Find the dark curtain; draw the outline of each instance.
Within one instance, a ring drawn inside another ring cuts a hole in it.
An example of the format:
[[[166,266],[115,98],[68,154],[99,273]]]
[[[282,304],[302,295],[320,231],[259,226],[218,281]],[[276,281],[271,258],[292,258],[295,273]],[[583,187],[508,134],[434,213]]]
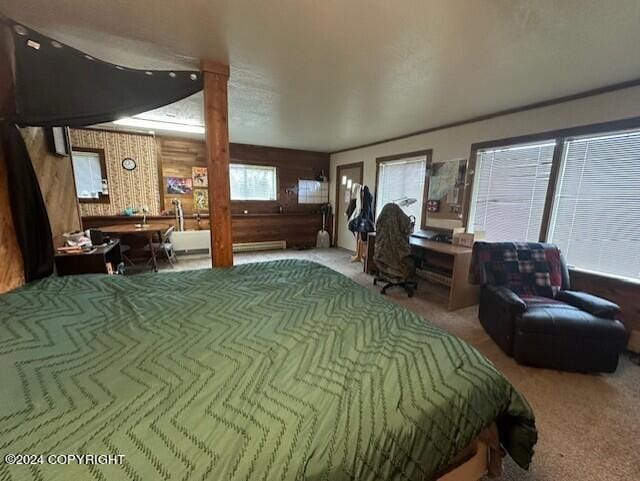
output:
[[[4,17],[0,19],[8,50],[8,56],[14,65],[15,113],[5,113],[5,119],[21,126],[62,126],[79,127],[106,122],[148,111],[183,99],[201,90],[203,86],[200,71],[164,71],[131,69],[99,60]]]
[[[26,146],[16,125],[49,127],[54,126],[80,127],[111,121],[145,112],[183,99],[201,90],[203,85],[200,71],[144,71],[104,62],[0,15],[0,68],[5,70],[0,73],[0,97],[7,92],[12,93],[8,99],[0,98],[0,128],[9,178],[11,205],[14,223],[24,262],[25,276],[28,281],[51,275],[54,251],[50,226],[45,206]]]
[[[49,220],[37,178],[21,133],[16,126],[1,122],[0,127],[0,135],[7,169],[10,204],[16,236],[23,258],[25,279],[27,282],[49,276],[53,271],[53,255],[54,249]]]

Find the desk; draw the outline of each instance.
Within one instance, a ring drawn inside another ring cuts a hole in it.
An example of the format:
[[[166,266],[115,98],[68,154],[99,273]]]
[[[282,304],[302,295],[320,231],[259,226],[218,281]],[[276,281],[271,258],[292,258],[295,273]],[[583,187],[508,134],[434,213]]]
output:
[[[449,290],[448,301],[448,310],[454,310],[478,304],[479,294],[479,287],[468,283],[472,249],[441,242],[431,241],[426,239],[410,236],[412,255],[419,259],[418,273],[420,277],[432,282],[446,286]],[[368,238],[365,262],[365,272],[371,274],[376,271],[373,259],[373,252],[375,248],[375,233],[369,233]]]
[[[116,240],[103,246],[96,247],[91,251],[79,253],[59,253],[55,255],[56,272],[58,276],[96,273],[108,273],[107,263],[111,263],[114,272],[122,261],[119,241]]]
[[[155,272],[157,272],[157,262],[153,242],[154,235],[158,235],[158,242],[162,242],[162,234],[167,231],[170,226],[166,224],[154,223],[149,224],[136,224],[122,224],[100,227],[98,230],[108,234],[117,235],[141,235],[146,237],[149,247],[151,255],[152,263]]]

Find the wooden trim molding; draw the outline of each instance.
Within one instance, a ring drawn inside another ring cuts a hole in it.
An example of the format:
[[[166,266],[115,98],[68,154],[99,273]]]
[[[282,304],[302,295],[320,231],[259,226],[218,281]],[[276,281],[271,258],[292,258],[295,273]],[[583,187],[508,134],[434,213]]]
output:
[[[533,143],[541,141],[551,141],[562,137],[568,139],[581,136],[609,132],[620,131],[638,128],[640,127],[640,116],[598,123],[553,130],[531,134],[475,143],[471,146],[478,150],[482,149],[499,147],[518,144]]]
[[[340,193],[341,171],[351,168],[359,168],[359,183],[362,184],[364,175],[364,161],[357,162],[348,164],[344,164],[336,166],[336,197],[334,219],[334,236],[333,240],[334,246],[338,246],[338,240],[339,228],[338,223],[341,218],[339,210],[340,204],[339,205]]]
[[[553,204],[554,204],[561,163],[564,150],[564,144],[567,138],[561,137],[557,137],[554,149],[550,174],[549,180],[541,222],[539,238],[540,243],[547,241],[550,226]]]
[[[467,167],[466,182],[463,200],[463,213],[462,224],[465,229],[468,230],[469,222],[469,218],[475,178],[475,174],[477,162],[477,153],[478,149],[472,144],[470,151]]]
[[[107,126],[93,127],[84,127],[79,128],[73,128],[73,130],[83,130],[90,131],[105,132],[117,134],[126,134],[143,136],[150,137],[156,137],[156,133],[151,133],[147,130],[141,130],[133,128],[122,128],[122,129],[106,127]]]
[[[584,98],[600,95],[616,91],[630,88],[640,86],[640,77],[627,81],[608,85],[584,91],[574,94],[532,103],[517,107],[498,111],[473,117],[458,121],[452,122],[386,139],[363,144],[330,152],[331,155],[336,154],[391,142],[450,128],[487,120],[498,117],[527,111],[550,106]]]
[[[105,150],[101,148],[77,147],[70,147],[70,158],[74,176],[74,189],[75,187],[75,169],[73,166],[73,152],[85,152],[98,154],[101,168],[102,179],[108,179],[108,176]],[[94,198],[80,197],[76,190],[76,197],[79,203],[86,204],[110,204],[110,198],[108,194],[99,193],[99,198]]]
[[[380,164],[414,157],[425,156],[426,158],[426,163],[425,178],[422,203],[422,213],[420,221],[421,228],[424,228],[426,221],[426,203],[428,195],[430,174],[431,173],[433,153],[433,149],[422,150],[380,157],[376,159],[375,195],[373,208],[375,213],[377,209]],[[417,218],[415,222],[419,222]]]
[[[557,141],[553,156],[553,161],[549,186],[546,197],[545,211],[543,215],[543,222],[541,229],[540,241],[546,241],[551,215],[551,209],[555,195],[565,142],[575,137],[640,128],[640,117],[633,117],[624,119],[554,130],[543,132],[474,143],[471,148],[467,172],[469,181],[464,203],[463,214],[463,225],[468,228],[475,173],[477,162],[477,154],[479,150],[522,144],[549,141]]]

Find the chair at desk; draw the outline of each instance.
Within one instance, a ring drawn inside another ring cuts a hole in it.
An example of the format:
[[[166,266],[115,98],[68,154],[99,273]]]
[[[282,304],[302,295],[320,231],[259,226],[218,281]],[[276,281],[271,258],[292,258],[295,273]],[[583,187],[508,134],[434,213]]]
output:
[[[172,269],[177,261],[177,256],[176,258],[175,252],[171,243],[171,235],[175,229],[175,226],[171,226],[162,236],[159,243],[155,242],[152,243],[153,248],[156,256],[164,256],[169,263]],[[149,246],[145,246],[145,251],[150,251]],[[147,262],[151,264],[151,259]]]
[[[396,203],[389,203],[384,206],[376,222],[376,240],[374,254],[374,260],[379,274],[374,279],[374,286],[379,282],[387,283],[382,289],[380,294],[386,294],[387,290],[393,287],[401,287],[407,292],[408,296],[412,297],[417,286],[415,279],[415,263],[411,253],[411,248],[409,242],[409,237],[411,233],[411,220]]]

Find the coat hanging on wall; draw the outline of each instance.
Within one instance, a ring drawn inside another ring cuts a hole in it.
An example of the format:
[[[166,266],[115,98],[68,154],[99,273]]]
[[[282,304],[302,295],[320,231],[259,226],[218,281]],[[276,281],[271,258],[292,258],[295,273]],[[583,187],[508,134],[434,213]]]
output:
[[[94,57],[39,33],[0,14],[0,125],[2,142],[9,179],[9,191],[14,224],[24,263],[25,279],[29,281],[50,275],[53,269],[53,245],[47,212],[31,162],[17,125],[49,127],[56,126],[82,127],[115,120],[148,111],[180,100],[202,90],[202,79],[199,71],[178,71],[138,70],[102,61]]]

